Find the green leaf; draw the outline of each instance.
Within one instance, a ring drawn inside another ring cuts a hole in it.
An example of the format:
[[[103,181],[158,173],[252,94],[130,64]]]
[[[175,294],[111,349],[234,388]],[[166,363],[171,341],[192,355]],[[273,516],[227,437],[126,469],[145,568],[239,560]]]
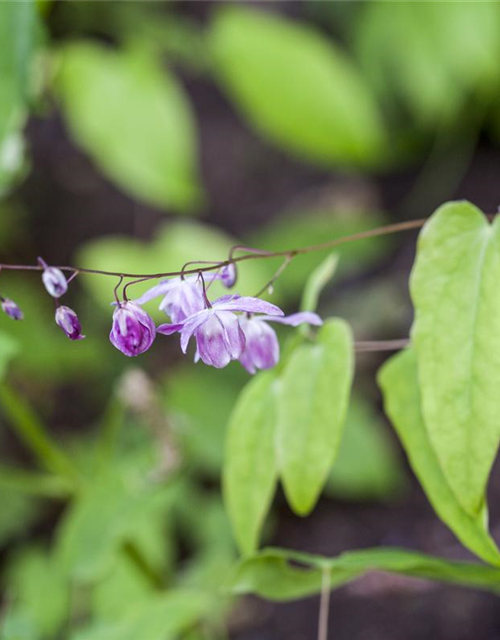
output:
[[[419,238],[416,262],[411,275],[410,286],[415,309],[415,319],[412,329],[412,338],[416,354],[424,420],[433,446],[450,487],[466,510],[472,515],[480,513],[483,507],[487,481],[500,439],[500,396],[498,392],[497,375],[500,368],[500,297],[497,290],[500,277],[500,218],[490,224],[481,211],[468,202],[447,203],[439,208],[426,224]]]
[[[294,511],[305,516],[314,506],[325,483],[338,451],[343,431],[353,374],[353,353],[352,336],[348,325],[340,319],[330,319],[321,327],[316,344],[303,344],[294,350],[285,364],[278,393],[278,419],[276,443],[281,476],[287,498]]]
[[[495,543],[489,535],[487,529],[487,510],[485,504],[480,514],[469,516],[449,487],[431,443],[422,418],[415,356],[412,350],[406,350],[391,358],[380,371],[379,382],[384,394],[385,408],[396,430],[414,471],[437,515],[454,533],[461,542],[483,560],[492,564],[500,565],[500,553]]]
[[[496,95],[498,90],[500,46],[497,35],[500,25],[500,8],[497,3],[426,2],[422,3],[404,2],[397,3],[375,2],[364,4],[355,31],[355,48],[362,64],[378,89],[404,101],[418,123],[440,125],[445,120],[457,117],[465,101],[470,101],[470,95],[477,97]]]
[[[164,209],[170,207],[179,212],[191,211],[200,204],[202,193],[197,181],[197,149],[195,129],[191,109],[185,94],[172,75],[161,68],[148,51],[138,47],[125,51],[114,51],[96,44],[78,43],[65,47],[60,54],[60,66],[56,81],[56,87],[67,123],[74,138],[91,157],[105,174],[127,193],[149,204]]]
[[[0,6],[0,76],[2,80],[2,89],[0,93],[0,195],[8,189],[14,181],[23,176],[25,167],[25,150],[22,132],[26,119],[28,102],[33,92],[32,66],[39,27],[35,2],[2,2]]]
[[[34,624],[33,626],[41,637],[51,637],[55,636],[65,620],[68,613],[69,599],[69,587],[60,568],[52,556],[42,549],[32,547],[22,551],[11,561],[7,572],[10,597],[13,599],[14,607]]]
[[[243,553],[250,553],[257,548],[261,528],[274,494],[277,480],[277,467],[274,443],[276,420],[276,376],[272,371],[259,374],[249,382],[239,397],[229,421],[223,476],[225,502],[238,544]]]
[[[328,572],[331,589],[334,589],[361,576],[368,571],[381,571],[423,579],[438,581],[500,593],[500,571],[496,568],[464,562],[455,562],[411,551],[395,548],[378,548],[348,552],[334,558],[329,558],[280,549],[267,549],[241,561],[226,586],[236,594],[254,594],[271,600],[282,601],[292,600],[312,595],[320,592],[324,574]]]
[[[408,487],[399,457],[387,435],[385,428],[381,421],[379,412],[362,396],[354,394],[349,404],[344,432],[337,458],[331,472],[325,490],[328,495],[345,500],[384,500],[401,494]]]
[[[210,34],[210,42],[216,73],[226,91],[255,127],[271,140],[298,156],[327,167],[340,165],[346,167],[379,163],[384,153],[384,135],[377,107],[359,72],[350,60],[328,40],[312,29],[266,12],[237,7],[224,7],[217,12]]]
[[[333,277],[335,273],[339,259],[338,254],[332,253],[311,273],[308,279],[302,296],[301,311],[316,311],[321,293],[324,288]]]
[[[72,640],[138,640],[164,640],[178,637],[181,633],[194,625],[209,609],[211,600],[206,594],[198,591],[177,589],[171,591],[164,595],[158,595],[125,611],[119,616],[112,616],[107,620],[91,625],[86,629],[71,636]]]
[[[9,363],[12,358],[18,353],[19,349],[17,341],[9,335],[2,331],[0,334],[0,379],[5,376],[7,369]]]

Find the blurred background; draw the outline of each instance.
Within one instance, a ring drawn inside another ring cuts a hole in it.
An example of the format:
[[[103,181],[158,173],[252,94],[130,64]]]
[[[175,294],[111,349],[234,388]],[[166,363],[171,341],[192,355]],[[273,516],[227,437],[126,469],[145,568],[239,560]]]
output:
[[[393,222],[428,216],[443,201],[465,197],[492,214],[500,203],[500,2],[445,2],[107,2],[0,2],[0,254],[2,263],[33,264],[39,255],[50,263],[133,272],[178,270],[187,260],[220,260],[234,244],[281,250],[322,241]],[[65,299],[79,313],[87,340],[71,344],[53,322],[53,305],[36,274],[2,271],[0,293],[16,300],[26,315],[23,323],[0,317],[0,555],[3,591],[0,637],[6,640],[226,640],[299,640],[316,636],[318,598],[277,606],[252,598],[236,601],[219,590],[237,555],[223,508],[220,485],[226,423],[237,395],[249,377],[237,362],[219,372],[181,359],[177,341],[159,337],[150,352],[131,362],[108,343],[113,279],[78,276]],[[330,556],[354,548],[391,544],[455,558],[469,557],[430,509],[382,412],[375,376],[384,354],[358,354],[355,391],[340,455],[318,508],[306,520],[293,515],[278,492],[264,542]],[[500,614],[496,598],[479,592],[375,574],[333,593],[330,632],[338,640],[498,638]],[[342,246],[337,273],[321,299],[320,314],[342,316],[350,322],[358,341],[408,337],[412,314],[407,285],[417,234],[409,233]],[[297,258],[275,285],[271,299],[290,312],[296,311],[307,276],[326,256],[320,252]],[[265,284],[280,262],[256,260],[242,264],[238,289],[251,296]],[[492,532],[500,535],[498,470],[490,483]],[[82,479],[84,490],[73,493],[71,476]],[[159,320],[154,303],[147,308]]]

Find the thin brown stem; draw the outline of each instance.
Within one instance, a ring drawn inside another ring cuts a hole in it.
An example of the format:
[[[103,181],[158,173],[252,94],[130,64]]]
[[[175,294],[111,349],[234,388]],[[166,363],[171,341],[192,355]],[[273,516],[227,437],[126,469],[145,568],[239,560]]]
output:
[[[298,248],[279,251],[272,251],[255,250],[245,247],[235,247],[232,253],[236,250],[243,250],[248,252],[241,256],[231,257],[226,260],[203,267],[167,272],[145,274],[137,273],[127,273],[61,265],[56,267],[63,271],[78,272],[89,274],[131,279],[155,279],[167,277],[173,277],[217,270],[232,263],[244,262],[249,260],[274,258],[301,255],[331,249],[350,242],[403,232],[420,228],[425,224],[426,219],[418,219],[409,221],[391,224],[333,239],[323,243]],[[44,266],[38,265],[22,265],[0,264],[0,269],[15,270],[42,271]]]
[[[399,339],[380,341],[357,341],[355,344],[355,351],[359,353],[366,352],[373,352],[396,351],[406,348],[410,343],[410,338]]]
[[[324,567],[322,571],[322,582],[320,598],[320,604],[318,626],[318,640],[327,640],[328,636],[328,623],[330,603],[330,567]]]

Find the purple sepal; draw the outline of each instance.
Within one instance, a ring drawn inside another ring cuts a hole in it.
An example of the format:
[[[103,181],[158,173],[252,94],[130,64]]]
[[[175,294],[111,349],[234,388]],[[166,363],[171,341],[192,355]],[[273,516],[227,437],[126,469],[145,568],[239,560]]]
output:
[[[73,309],[63,305],[56,308],[55,320],[59,327],[60,327],[69,339],[74,340],[80,340],[86,338],[81,332],[81,325],[77,315]]]
[[[245,335],[245,339],[246,343],[244,351],[239,358],[240,362],[249,373],[254,374],[260,369],[264,370],[272,368],[279,362],[280,352],[279,343],[275,331],[264,321],[259,318],[252,318],[242,317],[240,320],[240,325]]]
[[[38,258],[39,263],[44,269],[42,276],[42,280],[45,287],[49,294],[55,298],[59,298],[67,292],[68,286],[66,278],[60,269],[48,266],[42,258]]]
[[[15,320],[22,320],[24,316],[22,311],[15,302],[7,298],[2,300],[1,305],[2,310],[10,317]]]
[[[115,310],[113,314],[113,322],[110,334],[110,340],[113,345],[128,357],[138,356],[148,350],[154,341],[156,330],[155,325],[151,317],[135,302],[128,301],[121,304]]]
[[[306,323],[315,326],[321,326],[323,323],[322,319],[315,312],[299,312],[286,316],[281,317],[271,316],[261,316],[257,319],[269,322],[275,322],[295,327],[299,326],[301,324]]]

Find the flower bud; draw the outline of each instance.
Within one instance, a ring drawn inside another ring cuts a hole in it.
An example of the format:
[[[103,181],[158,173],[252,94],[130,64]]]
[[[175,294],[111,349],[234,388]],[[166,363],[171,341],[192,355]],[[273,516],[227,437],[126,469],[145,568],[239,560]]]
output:
[[[24,316],[21,310],[14,301],[7,298],[2,299],[1,306],[2,310],[10,317],[15,320],[22,320]]]
[[[133,302],[128,301],[119,305],[115,310],[113,314],[113,322],[110,334],[110,340],[113,345],[127,356],[131,357],[139,355],[143,353],[149,349],[153,342],[156,334],[156,328],[152,319],[140,306]]]
[[[45,287],[49,294],[55,298],[59,298],[66,293],[68,286],[66,278],[60,269],[53,267],[49,267],[42,258],[38,258],[39,263],[44,269],[42,276],[42,280]]]
[[[60,327],[69,339],[73,340],[80,340],[86,337],[81,332],[81,325],[77,315],[71,308],[63,305],[58,307],[55,314],[55,320],[59,327]]]
[[[226,288],[230,288],[234,286],[236,282],[237,276],[237,272],[236,267],[234,263],[230,263],[224,267],[221,272],[220,278],[223,284]]]

